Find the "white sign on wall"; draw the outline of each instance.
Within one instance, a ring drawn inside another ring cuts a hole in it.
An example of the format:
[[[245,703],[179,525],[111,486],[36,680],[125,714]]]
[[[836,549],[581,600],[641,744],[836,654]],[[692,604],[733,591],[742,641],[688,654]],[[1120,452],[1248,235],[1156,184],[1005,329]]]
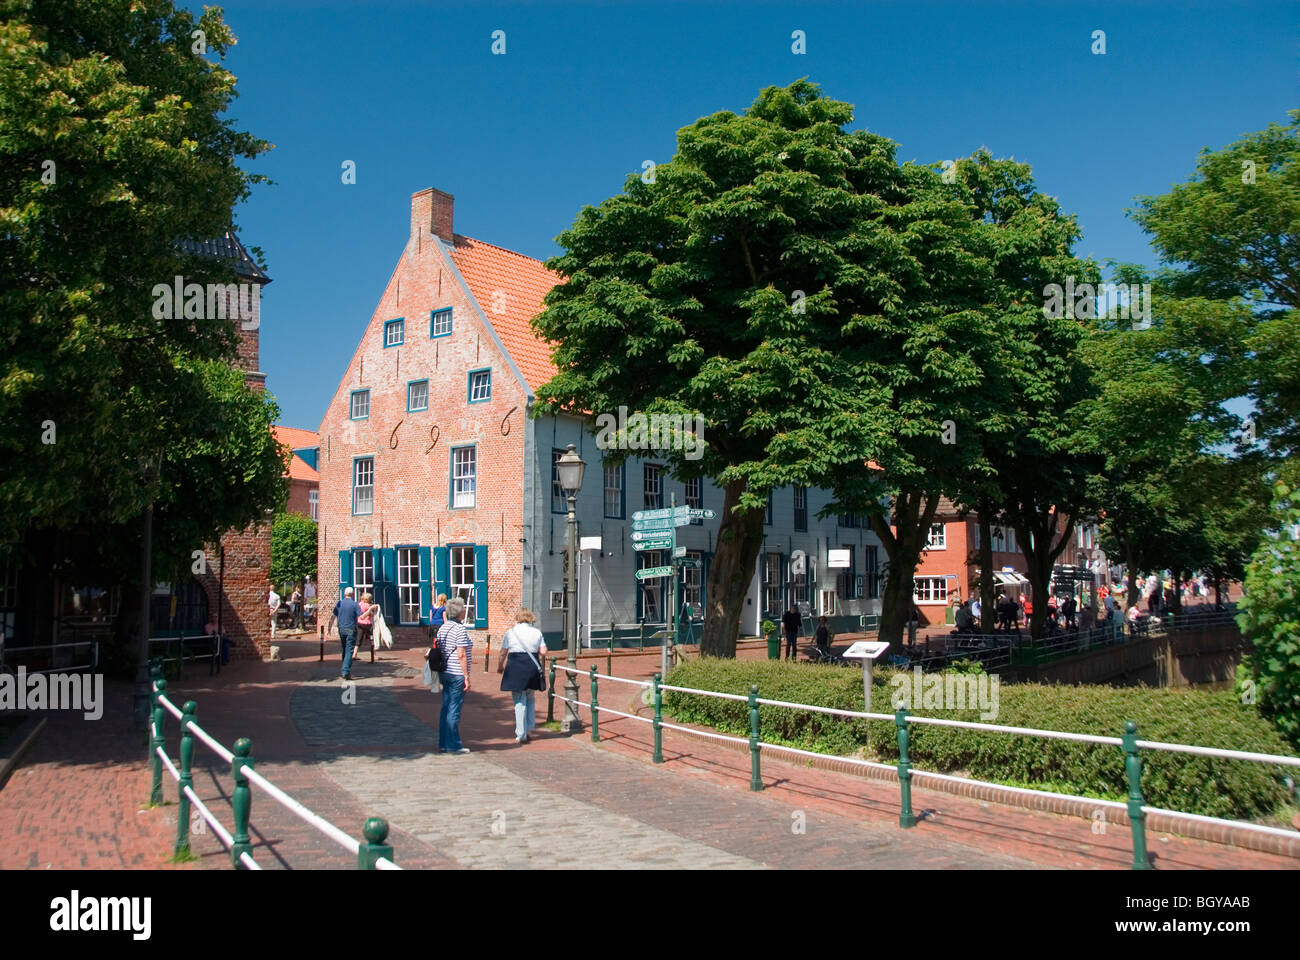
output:
[[[851,564],[851,551],[847,549],[830,549],[828,552],[828,559],[827,566],[831,568],[848,568]]]

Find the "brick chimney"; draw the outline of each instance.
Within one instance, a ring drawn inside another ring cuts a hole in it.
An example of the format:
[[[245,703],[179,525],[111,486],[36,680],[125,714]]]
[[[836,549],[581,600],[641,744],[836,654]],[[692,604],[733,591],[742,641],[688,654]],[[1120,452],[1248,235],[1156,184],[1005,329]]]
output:
[[[411,216],[410,243],[411,247],[417,249],[423,246],[423,241],[433,235],[451,243],[453,238],[453,213],[454,199],[452,195],[433,188],[427,188],[412,195],[411,204]]]

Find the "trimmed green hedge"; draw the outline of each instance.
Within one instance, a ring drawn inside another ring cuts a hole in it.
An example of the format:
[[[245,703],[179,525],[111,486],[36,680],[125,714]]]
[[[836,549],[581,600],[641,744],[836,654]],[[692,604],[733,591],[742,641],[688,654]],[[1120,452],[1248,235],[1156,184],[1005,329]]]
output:
[[[1113,736],[1121,735],[1126,721],[1136,721],[1140,738],[1292,756],[1287,743],[1253,707],[1244,705],[1229,691],[1000,684],[997,724]],[[1125,800],[1127,789],[1120,747],[912,724],[911,759],[918,769],[1105,799]],[[1283,767],[1143,750],[1143,797],[1148,805],[1217,817],[1285,822],[1292,799],[1282,780]],[[666,683],[744,695],[754,683],[765,698],[852,710],[863,709],[861,671],[808,664],[704,658],[687,661],[672,671]],[[782,708],[760,706],[763,740],[838,755],[862,751],[870,726],[872,756],[889,763],[898,761],[895,724],[844,718]],[[678,720],[706,725],[727,733],[748,736],[748,708],[746,703],[668,692],[664,706]],[[876,669],[872,711],[892,714],[893,670]],[[918,714],[979,721],[979,710],[912,710]]]

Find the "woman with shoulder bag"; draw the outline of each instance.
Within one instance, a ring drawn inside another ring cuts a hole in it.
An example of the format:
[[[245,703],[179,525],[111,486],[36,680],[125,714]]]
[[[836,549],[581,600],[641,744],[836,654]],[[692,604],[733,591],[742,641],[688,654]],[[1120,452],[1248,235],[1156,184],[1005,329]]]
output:
[[[535,627],[536,615],[528,609],[520,609],[516,615],[516,624],[504,636],[498,658],[498,671],[502,676],[500,690],[512,692],[515,721],[515,738],[517,743],[527,743],[530,738],[529,734],[535,725],[534,691],[546,689],[540,658],[548,652],[540,631]]]

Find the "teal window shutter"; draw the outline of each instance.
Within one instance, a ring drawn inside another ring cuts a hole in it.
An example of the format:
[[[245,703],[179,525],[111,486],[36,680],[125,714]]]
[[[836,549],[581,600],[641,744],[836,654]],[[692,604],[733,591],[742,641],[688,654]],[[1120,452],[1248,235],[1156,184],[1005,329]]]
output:
[[[341,599],[343,588],[352,585],[352,554],[350,550],[344,550],[339,552],[339,582],[340,586],[339,595]]]
[[[376,561],[374,599],[381,607],[387,620],[393,623],[399,622],[399,609],[396,585],[396,552],[394,548],[383,548],[375,551]]]
[[[434,564],[434,585],[433,589],[434,599],[439,594],[445,595],[449,593],[449,548],[445,547],[434,547],[432,551]]]
[[[474,545],[475,610],[476,616],[474,626],[478,629],[485,629],[488,625],[488,589],[487,578],[488,574],[487,549],[485,545]]]
[[[419,623],[426,626],[429,622],[429,611],[431,607],[431,555],[429,547],[418,547],[419,602]]]

